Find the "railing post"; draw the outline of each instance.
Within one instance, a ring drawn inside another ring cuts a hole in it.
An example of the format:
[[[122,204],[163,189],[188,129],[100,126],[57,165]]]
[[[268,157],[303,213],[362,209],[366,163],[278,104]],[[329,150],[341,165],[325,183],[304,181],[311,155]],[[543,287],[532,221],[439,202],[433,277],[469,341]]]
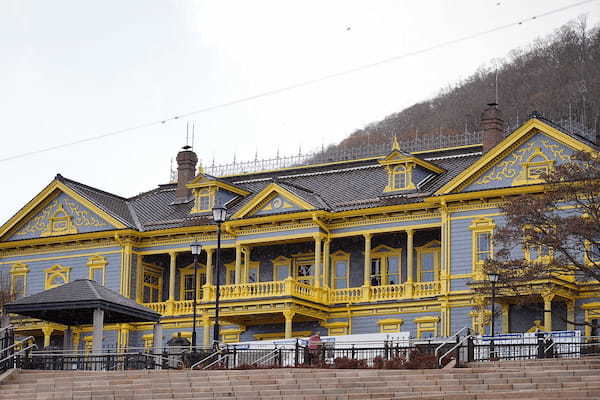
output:
[[[355,344],[352,344],[352,352],[351,350],[352,359],[355,359]]]
[[[469,337],[467,340],[467,362],[473,362],[474,360],[474,342],[472,337]]]
[[[280,347],[278,350],[278,366],[281,367],[282,367],[282,350]]]
[[[536,335],[537,339],[537,358],[542,359],[546,356],[545,355],[544,335],[542,332],[538,332]]]
[[[295,345],[294,362],[294,366],[297,367],[298,367],[299,363],[298,356],[299,358],[299,343],[297,338],[296,341]]]

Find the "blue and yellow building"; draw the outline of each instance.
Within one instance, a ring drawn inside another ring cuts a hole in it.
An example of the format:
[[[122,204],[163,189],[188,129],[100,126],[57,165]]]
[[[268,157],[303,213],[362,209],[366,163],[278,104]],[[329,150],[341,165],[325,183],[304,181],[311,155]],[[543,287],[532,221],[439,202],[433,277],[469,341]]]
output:
[[[576,151],[598,151],[596,144],[535,114],[514,131],[504,133],[504,122],[495,104],[482,114],[482,143],[408,153],[395,140],[386,155],[214,177],[204,172],[191,148],[184,148],[178,155],[178,180],[128,199],[58,176],[0,229],[0,268],[9,278],[12,291],[19,297],[39,292],[76,279],[91,279],[162,314],[165,343],[180,334],[185,338],[191,336],[194,271],[190,243],[197,240],[203,244],[198,275],[198,336],[203,344],[210,343],[215,310],[215,274],[216,228],[210,211],[215,204],[225,204],[230,217],[223,225],[220,309],[223,342],[232,342],[306,336],[315,330],[327,335],[409,331],[413,337],[447,336],[466,325],[482,333],[490,331],[489,299],[474,292],[471,283],[487,280],[481,264],[494,253],[491,237],[504,220],[499,207],[508,197],[545,190],[539,174],[569,159]],[[497,326],[504,332],[524,332],[537,325],[546,330],[584,329],[564,321],[590,321],[600,315],[599,282],[579,282],[575,278],[556,276],[532,285],[530,296],[546,313],[522,306],[508,295],[500,296]],[[107,325],[104,335],[106,347],[153,346],[152,326],[141,323]],[[65,326],[28,319],[14,319],[19,333],[37,336],[40,345],[61,345]],[[76,327],[74,345],[79,349],[91,348],[91,327]]]

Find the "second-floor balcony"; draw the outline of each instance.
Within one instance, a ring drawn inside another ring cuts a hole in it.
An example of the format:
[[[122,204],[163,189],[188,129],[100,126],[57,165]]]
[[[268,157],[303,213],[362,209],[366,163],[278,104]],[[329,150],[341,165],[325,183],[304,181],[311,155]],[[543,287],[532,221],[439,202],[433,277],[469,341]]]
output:
[[[440,281],[418,282],[409,282],[391,285],[351,287],[338,289],[326,287],[315,287],[291,278],[280,281],[220,285],[220,301],[246,301],[282,297],[288,297],[311,301],[323,305],[330,305],[350,303],[365,303],[383,301],[430,297],[441,294],[442,286]],[[145,303],[144,305],[164,315],[184,315],[193,313],[193,300],[176,300],[150,303]],[[212,285],[205,285],[199,292],[198,305],[204,305],[208,303],[214,303],[216,299],[216,287]]]

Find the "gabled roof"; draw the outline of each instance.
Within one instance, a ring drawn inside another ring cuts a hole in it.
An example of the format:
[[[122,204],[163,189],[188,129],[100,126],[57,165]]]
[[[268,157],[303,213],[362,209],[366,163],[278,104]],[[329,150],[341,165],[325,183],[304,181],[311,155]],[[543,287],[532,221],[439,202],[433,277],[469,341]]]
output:
[[[224,180],[204,173],[200,173],[200,174],[187,184],[186,186],[191,189],[195,188],[206,187],[218,187],[233,193],[243,196],[250,194],[251,193],[241,188],[236,186]]]
[[[416,164],[430,171],[434,172],[438,174],[445,172],[446,171],[442,168],[415,155],[402,151],[398,148],[399,149],[394,149],[383,159],[378,162],[382,165],[393,165],[402,163],[411,162]]]
[[[148,322],[160,320],[160,314],[129,299],[91,280],[79,279],[60,286],[19,299],[5,305],[6,312],[19,314],[67,325],[78,325],[91,324],[93,320],[93,310],[99,308],[105,311],[104,323],[132,322]]]
[[[24,221],[27,217],[53,197],[57,191],[62,192],[74,199],[104,219],[111,224],[117,229],[123,229],[129,227],[135,228],[135,225],[130,221],[131,215],[127,209],[126,200],[119,197],[64,178],[60,174],[10,219],[0,227],[0,238],[4,237],[7,233]]]
[[[540,131],[554,139],[576,150],[592,152],[596,150],[580,138],[562,131],[551,125],[545,120],[539,119],[535,113],[534,117],[530,119],[496,145],[475,162],[436,191],[436,195],[448,194],[457,191],[460,187],[465,185],[482,171],[490,167],[496,161],[504,155],[508,153],[513,146],[536,130]]]

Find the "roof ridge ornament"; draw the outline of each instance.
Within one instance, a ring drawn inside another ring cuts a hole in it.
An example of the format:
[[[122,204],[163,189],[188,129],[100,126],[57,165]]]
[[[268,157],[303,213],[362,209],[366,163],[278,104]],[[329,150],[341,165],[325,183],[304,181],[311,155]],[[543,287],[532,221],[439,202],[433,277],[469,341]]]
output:
[[[400,146],[396,135],[394,135],[392,145],[392,151],[400,151]]]

